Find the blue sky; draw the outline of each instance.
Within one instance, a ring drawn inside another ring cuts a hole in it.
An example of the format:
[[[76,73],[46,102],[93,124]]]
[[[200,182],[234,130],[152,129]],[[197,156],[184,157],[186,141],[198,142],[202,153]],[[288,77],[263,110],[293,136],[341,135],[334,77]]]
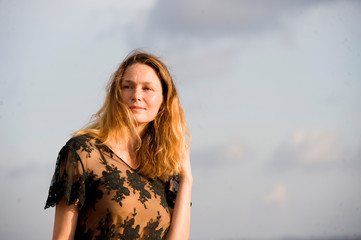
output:
[[[252,238],[328,236],[361,236],[361,92],[361,3],[357,1],[203,1],[128,1],[106,0],[46,1],[42,0],[10,1],[0,0],[0,189],[2,193],[0,208],[0,239],[48,239],[51,235],[54,210],[43,210],[58,151],[72,133],[84,125],[102,104],[107,81],[127,54],[135,48],[142,48],[160,57],[169,67],[177,86],[193,138],[191,154],[194,178],[191,239],[218,239],[248,237]]]

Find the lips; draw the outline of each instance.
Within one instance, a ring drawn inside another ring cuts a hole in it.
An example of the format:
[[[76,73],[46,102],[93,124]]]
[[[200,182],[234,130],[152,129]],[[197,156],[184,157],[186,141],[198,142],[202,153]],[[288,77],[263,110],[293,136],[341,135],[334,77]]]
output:
[[[137,106],[130,106],[130,109],[133,110],[145,110],[145,108]]]

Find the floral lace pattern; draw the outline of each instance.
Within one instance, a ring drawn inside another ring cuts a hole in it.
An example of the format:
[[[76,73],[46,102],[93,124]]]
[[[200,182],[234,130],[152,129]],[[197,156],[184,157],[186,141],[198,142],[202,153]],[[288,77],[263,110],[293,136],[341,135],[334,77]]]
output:
[[[163,239],[166,235],[170,225],[171,215],[168,207],[173,208],[179,181],[178,177],[172,177],[168,182],[164,182],[159,179],[149,179],[139,174],[114,153],[108,147],[98,140],[87,136],[78,136],[69,140],[59,153],[45,208],[52,207],[64,199],[69,204],[75,204],[79,207],[79,211],[75,239]]]

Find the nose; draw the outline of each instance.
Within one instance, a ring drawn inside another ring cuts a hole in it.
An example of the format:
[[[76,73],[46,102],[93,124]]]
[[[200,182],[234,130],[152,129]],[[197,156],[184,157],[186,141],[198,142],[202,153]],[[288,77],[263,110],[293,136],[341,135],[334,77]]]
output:
[[[142,92],[140,88],[139,87],[135,87],[132,95],[132,100],[135,101],[139,101],[141,100]]]

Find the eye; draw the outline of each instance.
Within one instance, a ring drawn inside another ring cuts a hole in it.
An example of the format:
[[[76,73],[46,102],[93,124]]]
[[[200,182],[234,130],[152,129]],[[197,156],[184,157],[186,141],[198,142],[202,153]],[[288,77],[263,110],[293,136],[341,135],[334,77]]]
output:
[[[148,87],[147,87],[142,88],[146,91],[152,91],[152,88]]]

